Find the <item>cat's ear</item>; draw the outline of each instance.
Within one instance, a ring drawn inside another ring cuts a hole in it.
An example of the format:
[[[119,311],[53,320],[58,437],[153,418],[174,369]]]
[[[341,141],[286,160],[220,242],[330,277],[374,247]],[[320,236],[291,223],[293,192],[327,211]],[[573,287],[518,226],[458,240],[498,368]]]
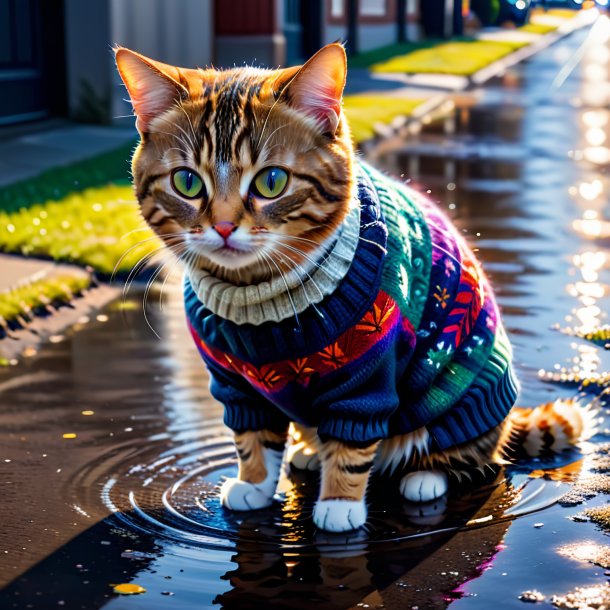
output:
[[[116,63],[120,75],[128,91],[134,111],[137,117],[136,126],[141,133],[147,132],[151,121],[171,107],[176,101],[187,99],[189,95],[187,88],[179,82],[180,78],[180,72],[178,68],[152,60],[126,48],[116,47],[115,52]]]
[[[341,109],[342,95],[346,80],[347,66],[346,55],[343,46],[337,43],[332,43],[322,48],[301,67],[290,79],[285,89],[289,104],[319,121],[324,132],[334,134],[338,126]]]

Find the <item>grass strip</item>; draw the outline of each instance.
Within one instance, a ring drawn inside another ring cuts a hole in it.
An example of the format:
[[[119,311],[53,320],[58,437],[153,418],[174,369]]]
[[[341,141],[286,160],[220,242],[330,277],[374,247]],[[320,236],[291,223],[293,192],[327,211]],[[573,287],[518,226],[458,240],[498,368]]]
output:
[[[348,58],[348,73],[350,68],[368,68],[375,64],[387,61],[397,56],[401,56],[421,49],[426,49],[435,47],[443,42],[437,39],[431,39],[419,42],[413,42],[397,43],[362,52]]]
[[[430,73],[468,76],[522,47],[529,43],[518,41],[504,41],[472,40],[443,43],[432,48],[417,50],[407,54],[391,58],[387,61],[374,64],[371,68],[373,72],[400,73]]]
[[[0,292],[0,338],[9,334],[11,330],[24,327],[37,315],[48,313],[50,307],[56,307],[69,304],[75,296],[80,295],[91,286],[92,280],[89,274],[82,272],[69,273],[65,272],[60,274],[50,276],[19,285],[7,291]]]
[[[518,31],[531,33],[543,35],[551,32],[556,31],[558,26],[548,24],[531,22],[519,28]]]
[[[364,94],[344,96],[344,110],[352,132],[352,136],[355,142],[360,142],[372,138],[375,134],[375,124],[380,123],[389,124],[397,117],[410,115],[416,107],[422,103],[425,99],[408,99],[384,95]]]
[[[574,18],[578,15],[578,10],[565,8],[566,9],[558,8],[551,8],[546,11],[540,9],[536,9],[532,14],[532,18],[537,18],[535,17],[544,15],[548,16],[558,18],[566,20],[570,20]]]
[[[75,191],[112,182],[121,182],[128,185],[130,177],[130,161],[136,142],[134,141],[107,152],[70,165],[57,167],[45,171],[34,177],[19,181],[5,187],[0,188],[0,209],[6,212],[15,211],[43,201],[60,199]]]
[[[58,200],[35,204],[12,212],[0,211],[0,251],[90,266],[103,276],[110,276],[117,265],[117,274],[123,275],[129,272],[140,259],[160,246],[160,242],[145,224],[139,213],[139,208],[133,197],[132,186],[114,185],[89,188],[79,192],[73,192]]]

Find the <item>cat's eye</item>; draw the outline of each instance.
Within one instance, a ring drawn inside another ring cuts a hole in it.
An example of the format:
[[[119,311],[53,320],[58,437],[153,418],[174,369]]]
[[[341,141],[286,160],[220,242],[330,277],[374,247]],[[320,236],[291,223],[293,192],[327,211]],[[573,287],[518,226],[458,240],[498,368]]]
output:
[[[204,189],[203,181],[199,175],[187,168],[178,168],[172,172],[171,179],[172,186],[178,194],[186,198],[196,198],[200,196]]]
[[[254,195],[269,199],[275,198],[281,195],[284,191],[288,183],[288,173],[280,167],[270,167],[259,172],[252,182],[251,189]]]

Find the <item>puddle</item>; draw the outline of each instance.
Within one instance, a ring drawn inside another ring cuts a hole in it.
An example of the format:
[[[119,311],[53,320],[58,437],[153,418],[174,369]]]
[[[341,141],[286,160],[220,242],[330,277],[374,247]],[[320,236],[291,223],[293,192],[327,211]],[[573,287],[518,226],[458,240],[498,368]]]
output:
[[[322,608],[457,609],[522,608],[521,593],[537,591],[546,599],[537,606],[548,609],[553,595],[563,596],[564,605],[605,582],[604,570],[587,559],[582,546],[607,547],[607,495],[596,492],[574,507],[558,502],[590,477],[607,477],[607,458],[596,450],[609,440],[607,420],[584,450],[552,461],[521,464],[474,482],[448,501],[425,509],[404,504],[385,483],[370,486],[370,519],[364,532],[335,536],[314,531],[310,518],[316,478],[284,477],[277,502],[266,512],[247,514],[228,513],[218,505],[217,482],[235,473],[236,461],[228,432],[221,424],[221,407],[210,398],[203,366],[185,327],[179,293],[171,288],[163,311],[149,298],[148,320],[162,340],[149,330],[141,309],[141,296],[110,307],[18,367],[0,370],[0,476],[3,510],[0,544],[0,608],[156,609],[161,608]],[[494,283],[513,342],[524,406],[575,395],[575,386],[547,383],[538,375],[540,369],[586,373],[610,370],[609,354],[601,347],[553,329],[605,322],[608,308],[610,251],[591,223],[609,220],[606,168],[586,160],[592,121],[610,137],[610,128],[597,91],[593,99],[585,65],[597,59],[588,56],[557,93],[549,88],[566,55],[576,51],[586,33],[578,33],[474,96],[462,95],[455,110],[430,124],[406,148],[403,141],[385,149],[376,163],[426,188],[471,240]],[[136,594],[124,597],[112,591],[117,585]]]

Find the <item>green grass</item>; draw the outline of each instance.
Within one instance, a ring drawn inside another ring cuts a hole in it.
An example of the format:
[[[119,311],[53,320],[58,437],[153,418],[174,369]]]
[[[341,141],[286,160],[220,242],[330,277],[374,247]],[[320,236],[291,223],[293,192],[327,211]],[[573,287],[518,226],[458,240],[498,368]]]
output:
[[[139,215],[139,208],[133,197],[132,186],[114,185],[92,187],[80,192],[74,192],[58,200],[34,204],[12,212],[0,211],[0,251],[73,263],[91,267],[103,275],[110,275],[122,256],[126,254],[117,269],[118,274],[128,273],[141,257],[161,245],[156,238],[149,240],[127,252],[133,246],[153,235]]]
[[[557,30],[557,26],[540,23],[528,23],[517,30],[530,33],[543,35],[551,32]]]
[[[34,177],[19,181],[8,186],[0,188],[0,210],[7,211],[14,211],[43,201],[60,199],[75,191],[112,182],[121,182],[129,185],[130,177],[130,161],[135,145],[135,141],[105,153],[67,166],[57,167],[46,171]]]
[[[441,43],[441,41],[432,39],[427,41],[398,43],[374,49],[348,57],[348,73],[350,68],[368,68],[375,64],[383,62],[397,56],[401,56],[417,50],[434,47]]]
[[[372,138],[375,134],[374,125],[378,123],[389,123],[397,117],[410,115],[415,107],[422,103],[424,99],[409,99],[370,94],[366,95],[349,95],[344,97],[344,110],[351,129],[354,141],[359,142]]]
[[[109,152],[68,166],[51,169],[37,176],[0,189],[0,251],[89,266],[102,275],[109,276],[121,258],[132,246],[153,236],[141,218],[130,186],[129,165],[135,141]],[[160,245],[155,238],[137,247],[127,254],[116,270],[119,275],[127,274],[140,258]]]
[[[51,304],[56,306],[69,303],[74,297],[91,286],[91,277],[87,274],[81,272],[72,274],[59,274],[28,283],[0,293],[0,326],[6,330],[7,326],[16,323],[22,325],[31,319],[37,310],[45,309]]]
[[[528,43],[522,42],[505,41],[501,42],[482,40],[462,41],[444,43],[428,49],[420,49],[404,55],[394,57],[386,61],[374,64],[371,68],[374,72],[403,73],[430,73],[460,75],[466,76],[472,74],[521,47]]]

